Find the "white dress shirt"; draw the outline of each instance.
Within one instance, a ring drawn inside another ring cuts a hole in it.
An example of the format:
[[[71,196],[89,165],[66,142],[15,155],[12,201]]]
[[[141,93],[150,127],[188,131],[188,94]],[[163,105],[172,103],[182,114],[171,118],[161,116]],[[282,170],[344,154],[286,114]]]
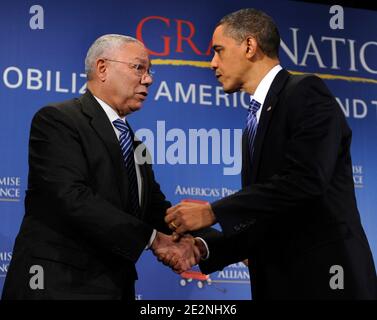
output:
[[[271,85],[277,74],[283,68],[279,65],[277,65],[271,69],[265,76],[261,81],[257,87],[254,94],[250,96],[250,102],[253,98],[254,99],[261,104],[262,107],[258,110],[256,114],[257,122],[258,124],[262,110],[262,108]]]

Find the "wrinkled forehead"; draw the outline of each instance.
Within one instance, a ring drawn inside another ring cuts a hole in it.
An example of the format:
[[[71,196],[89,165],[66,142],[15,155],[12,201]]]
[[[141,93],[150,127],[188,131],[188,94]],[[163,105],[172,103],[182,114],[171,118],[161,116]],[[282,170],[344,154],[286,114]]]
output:
[[[143,44],[138,42],[130,42],[132,43],[127,43],[119,47],[116,54],[117,54],[119,58],[127,59],[136,62],[145,64],[149,64],[150,62],[150,58],[147,50]]]

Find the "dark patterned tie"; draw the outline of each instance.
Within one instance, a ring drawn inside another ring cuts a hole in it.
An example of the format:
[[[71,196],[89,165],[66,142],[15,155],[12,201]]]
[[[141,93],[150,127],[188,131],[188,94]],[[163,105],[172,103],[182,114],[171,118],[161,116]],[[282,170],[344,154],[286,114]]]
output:
[[[129,190],[130,202],[133,212],[133,214],[138,215],[139,209],[140,208],[139,203],[138,188],[136,171],[134,157],[133,143],[129,128],[125,122],[120,119],[116,119],[118,120],[113,121],[114,126],[120,131],[120,135],[119,140],[122,153],[128,176],[129,182]]]
[[[252,159],[253,154],[254,150],[254,142],[257,130],[258,123],[257,122],[256,114],[259,109],[261,105],[259,102],[254,99],[252,99],[249,105],[249,108],[247,120],[247,126],[248,142],[250,155],[250,159]]]

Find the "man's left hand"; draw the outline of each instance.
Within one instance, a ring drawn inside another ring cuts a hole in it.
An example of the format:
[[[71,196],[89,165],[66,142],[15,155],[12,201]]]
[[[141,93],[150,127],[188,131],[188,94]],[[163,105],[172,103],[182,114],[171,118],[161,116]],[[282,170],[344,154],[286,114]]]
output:
[[[180,235],[181,235],[189,231],[193,231],[201,229],[213,225],[216,221],[215,216],[209,203],[182,202],[172,207],[167,210],[165,220],[171,230]]]

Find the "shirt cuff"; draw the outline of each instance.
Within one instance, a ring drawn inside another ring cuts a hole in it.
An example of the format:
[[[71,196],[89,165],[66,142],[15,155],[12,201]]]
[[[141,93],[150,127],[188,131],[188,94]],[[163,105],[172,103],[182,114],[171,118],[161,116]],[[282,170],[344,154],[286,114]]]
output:
[[[206,242],[203,238],[199,237],[194,237],[197,239],[201,241],[202,241],[202,242],[204,245],[206,249],[207,254],[206,255],[205,257],[201,257],[201,260],[206,260],[208,259],[210,254],[208,246]]]
[[[153,241],[154,241],[157,234],[157,230],[155,229],[153,229],[153,231],[148,243],[146,247],[145,246],[145,250],[151,249],[150,248],[152,245]]]

